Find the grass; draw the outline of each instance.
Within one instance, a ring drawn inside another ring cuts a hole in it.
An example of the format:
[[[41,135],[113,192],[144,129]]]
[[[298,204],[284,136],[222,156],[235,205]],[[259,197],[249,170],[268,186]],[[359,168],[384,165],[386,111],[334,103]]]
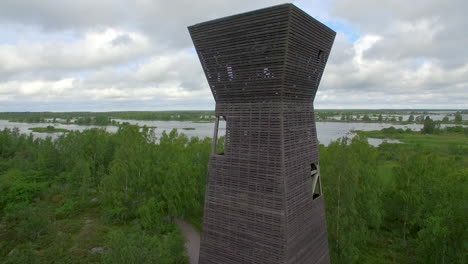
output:
[[[409,255],[407,251],[415,247],[415,245],[410,245],[408,241],[404,241],[401,235],[387,230],[379,233],[379,236],[374,238],[370,241],[368,246],[368,250],[365,255],[363,264],[368,264],[378,263],[385,264],[393,264],[398,263],[400,264],[413,263],[416,261],[413,259],[409,259],[408,256]]]
[[[94,247],[105,246],[105,239],[110,227],[102,222],[100,208],[98,204],[89,202],[77,204],[72,213],[57,217],[57,211],[66,200],[64,194],[68,188],[62,186],[62,188],[51,188],[49,192],[45,193],[38,199],[26,206],[37,209],[34,213],[38,213],[45,217],[47,225],[44,233],[36,238],[32,239],[25,239],[19,242],[17,232],[21,231],[24,225],[19,226],[15,219],[7,220],[0,213],[0,219],[4,218],[0,223],[0,263],[17,263],[22,262],[27,263],[100,263],[101,256],[97,254],[90,254],[90,250]],[[20,251],[22,247],[29,245],[29,252],[34,256],[35,262],[23,262],[22,256],[27,252]],[[58,193],[61,189],[64,193]],[[34,227],[26,226],[30,229]],[[13,257],[13,253],[17,255]]]
[[[396,139],[402,142],[401,147],[409,146],[427,150],[445,156],[453,156],[460,160],[464,167],[468,169],[468,135],[463,133],[445,132],[438,134],[424,134],[417,132],[408,131],[395,133],[386,133],[382,131],[355,131],[359,136],[367,138],[380,138],[378,139],[387,138]],[[388,170],[391,165],[387,164],[380,167],[379,170]],[[383,175],[385,175],[384,171]]]
[[[451,153],[455,149],[468,150],[468,136],[461,133],[450,133],[434,134],[428,135],[417,132],[411,132],[397,133],[391,134],[380,131],[354,131],[360,136],[370,138],[388,138],[397,139],[404,143],[415,145],[420,145],[431,149],[435,151],[440,151],[445,153],[449,152]]]
[[[203,220],[202,218],[194,217],[190,217],[186,219],[185,219],[188,223],[192,225],[198,232],[202,232],[203,226]]]

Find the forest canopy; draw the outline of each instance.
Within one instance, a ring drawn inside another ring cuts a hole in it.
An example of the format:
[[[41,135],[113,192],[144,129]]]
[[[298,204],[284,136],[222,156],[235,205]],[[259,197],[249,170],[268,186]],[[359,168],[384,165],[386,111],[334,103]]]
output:
[[[35,138],[31,135],[20,134],[17,130],[3,129],[0,133],[0,263],[188,263],[184,250],[184,240],[173,220],[184,219],[201,229],[207,169],[211,146],[211,139],[190,138],[174,130],[156,139],[153,129],[124,125],[114,134],[98,129],[69,132],[60,136],[56,140]],[[320,148],[320,154],[332,263],[466,263],[467,242],[466,221],[468,146],[459,143],[448,146],[433,143],[434,138],[441,136],[466,139],[464,132],[453,129],[440,135],[430,135],[401,131],[394,133],[400,136],[408,133],[408,144],[383,144],[377,148],[369,145],[364,135],[351,139],[342,139]],[[429,138],[433,141],[414,141]]]

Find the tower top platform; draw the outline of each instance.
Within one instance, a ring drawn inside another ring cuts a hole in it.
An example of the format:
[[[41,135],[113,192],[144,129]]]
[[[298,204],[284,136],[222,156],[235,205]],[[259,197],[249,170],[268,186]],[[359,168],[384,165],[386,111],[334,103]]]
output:
[[[217,104],[259,103],[272,102],[307,102],[312,103],[323,73],[336,33],[332,30],[292,4],[283,4],[275,6],[204,22],[188,27],[211,90]]]

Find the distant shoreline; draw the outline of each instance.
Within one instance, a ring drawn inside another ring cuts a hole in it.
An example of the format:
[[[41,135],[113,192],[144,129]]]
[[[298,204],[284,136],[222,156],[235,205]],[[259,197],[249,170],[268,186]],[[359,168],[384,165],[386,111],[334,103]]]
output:
[[[213,123],[216,117],[214,111],[203,111],[196,110],[192,111],[124,111],[116,112],[0,112],[0,119],[12,122],[60,124],[67,125],[72,124],[77,125],[112,126],[118,126],[126,120],[145,121],[189,121],[195,123]],[[382,123],[400,124],[400,125],[417,123],[422,124],[425,117],[429,115],[433,119],[442,124],[468,124],[468,110],[438,109],[423,109],[419,110],[397,109],[371,110],[373,109],[331,109],[327,110],[323,109],[315,109],[315,116],[316,122],[329,122]],[[455,122],[456,115],[462,115],[462,121]]]

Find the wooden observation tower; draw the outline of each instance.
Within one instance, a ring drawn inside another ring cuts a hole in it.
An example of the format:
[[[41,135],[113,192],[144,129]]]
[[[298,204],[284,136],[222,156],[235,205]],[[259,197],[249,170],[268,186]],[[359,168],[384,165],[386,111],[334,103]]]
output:
[[[204,219],[199,264],[295,264],[330,263],[329,259],[324,202],[320,182],[318,145],[313,108],[313,103],[335,36],[333,31],[292,4],[284,4],[189,26],[189,31],[216,103],[216,114],[215,135],[213,139],[213,151],[210,161],[204,213]],[[225,150],[222,154],[216,153],[218,123],[220,119],[226,120]]]

